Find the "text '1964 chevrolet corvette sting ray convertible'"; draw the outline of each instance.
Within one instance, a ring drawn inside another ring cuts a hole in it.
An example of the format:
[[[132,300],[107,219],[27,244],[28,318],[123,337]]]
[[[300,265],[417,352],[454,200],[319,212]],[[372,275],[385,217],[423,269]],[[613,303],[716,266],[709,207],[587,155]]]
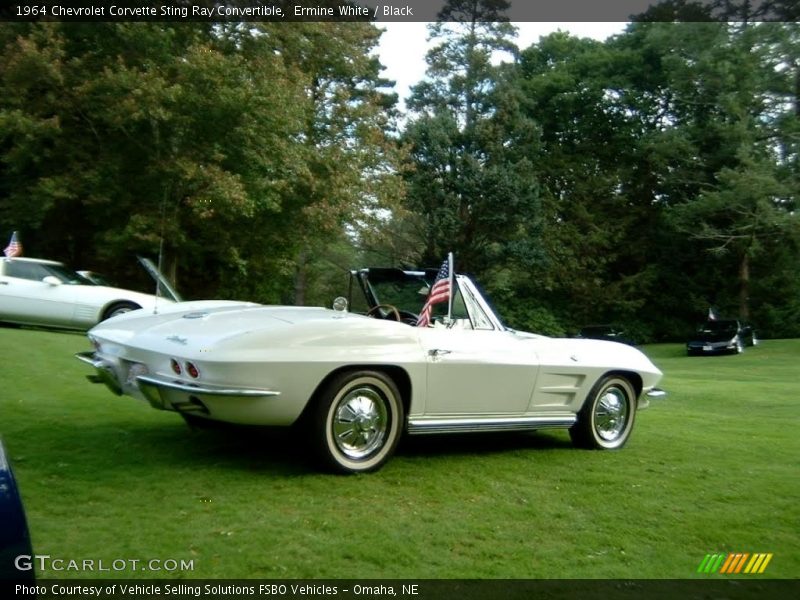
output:
[[[250,425],[303,427],[323,465],[337,472],[375,471],[389,459],[402,435],[538,430],[545,428],[568,428],[576,446],[617,450],[630,438],[637,410],[664,392],[655,387],[662,374],[640,350],[620,343],[583,339],[556,339],[506,328],[470,278],[454,274],[446,262],[441,269],[413,271],[385,268],[351,271],[348,298],[337,298],[333,309],[265,305],[231,301],[184,302],[162,307],[156,315],[133,312],[97,325],[87,334],[95,350],[77,356],[95,368],[91,381],[105,383],[113,392],[143,399],[156,409],[179,412],[190,423],[208,420]]]

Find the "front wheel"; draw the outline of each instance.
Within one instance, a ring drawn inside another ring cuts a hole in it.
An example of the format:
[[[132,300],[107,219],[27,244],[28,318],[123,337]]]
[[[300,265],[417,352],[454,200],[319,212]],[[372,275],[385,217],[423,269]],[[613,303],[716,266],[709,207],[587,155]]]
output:
[[[318,397],[312,422],[312,442],[318,456],[325,466],[339,472],[348,473],[368,472],[379,469],[393,453],[401,436],[404,418],[404,410],[399,391],[391,378],[378,371],[359,371],[341,374],[333,379],[322,391]]]
[[[632,384],[624,377],[613,375],[603,378],[594,386],[578,415],[578,421],[570,430],[571,439],[576,446],[592,449],[616,449],[624,446],[631,434],[635,418],[636,408],[636,396]]]

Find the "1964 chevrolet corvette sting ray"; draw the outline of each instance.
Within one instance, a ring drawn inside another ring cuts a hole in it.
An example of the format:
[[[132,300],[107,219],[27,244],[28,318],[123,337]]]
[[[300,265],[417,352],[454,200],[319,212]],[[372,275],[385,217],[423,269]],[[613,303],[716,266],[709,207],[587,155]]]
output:
[[[436,270],[363,269],[350,273],[350,299],[338,298],[333,309],[263,305],[229,301],[184,302],[162,307],[157,314],[136,311],[96,325],[88,334],[94,350],[77,356],[94,367],[93,381],[105,383],[113,392],[146,400],[153,408],[178,412],[192,424],[206,420],[281,427],[300,423],[310,435],[310,442],[326,466],[340,472],[376,471],[392,454],[401,435],[567,428],[576,446],[617,450],[630,438],[637,410],[646,407],[650,398],[664,393],[655,387],[662,374],[640,350],[624,344],[586,339],[556,339],[506,328],[470,278],[456,274],[452,281],[451,304],[436,305],[428,326],[415,326],[436,275]]]

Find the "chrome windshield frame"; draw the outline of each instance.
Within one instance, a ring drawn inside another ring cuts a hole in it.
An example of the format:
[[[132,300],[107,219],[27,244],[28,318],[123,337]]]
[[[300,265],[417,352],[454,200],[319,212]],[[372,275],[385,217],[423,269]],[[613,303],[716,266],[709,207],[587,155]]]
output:
[[[476,318],[476,314],[479,310],[490,323],[493,329],[499,331],[503,331],[506,329],[502,322],[470,278],[464,275],[457,274],[455,277],[456,284],[461,292],[461,294],[474,329],[475,328]]]

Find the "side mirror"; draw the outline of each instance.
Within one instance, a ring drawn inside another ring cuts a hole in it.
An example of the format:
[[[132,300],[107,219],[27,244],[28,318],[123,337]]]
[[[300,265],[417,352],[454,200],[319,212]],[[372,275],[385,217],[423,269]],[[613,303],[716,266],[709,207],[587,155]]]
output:
[[[61,280],[54,276],[50,275],[50,276],[43,277],[42,282],[49,284],[51,286],[57,286],[62,284]]]
[[[340,296],[335,299],[333,303],[333,310],[340,313],[346,312],[348,308],[348,303],[346,298]]]

